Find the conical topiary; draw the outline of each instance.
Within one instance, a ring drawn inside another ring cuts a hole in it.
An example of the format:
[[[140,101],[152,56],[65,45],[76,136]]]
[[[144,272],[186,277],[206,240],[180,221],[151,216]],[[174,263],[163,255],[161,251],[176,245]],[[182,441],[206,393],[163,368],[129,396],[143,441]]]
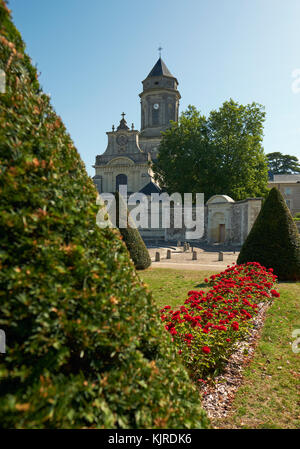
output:
[[[299,234],[290,212],[281,194],[278,189],[274,187],[269,193],[255,222],[242,248],[236,263],[241,264],[247,262],[258,262],[268,268],[273,268],[275,273],[280,280],[300,280],[300,247]]]
[[[171,341],[161,326],[157,310],[149,293],[136,274],[118,230],[96,228],[96,191],[74,146],[60,119],[53,110],[47,97],[40,89],[35,70],[25,54],[22,39],[12,23],[6,4],[0,0],[0,68],[6,72],[6,92],[0,94],[0,327],[6,334],[6,353],[0,357],[0,420],[2,428],[76,428],[80,427],[129,428],[163,428],[206,427],[206,419],[200,405],[198,393],[191,383],[187,373],[170,348]]]
[[[130,256],[135,265],[136,269],[144,269],[148,268],[151,264],[151,259],[149,253],[145,244],[138,230],[135,226],[133,222],[128,213],[124,200],[118,191],[115,195],[116,199],[116,226],[118,227],[123,239],[130,254]],[[123,220],[124,223],[127,222],[127,227],[120,227],[120,219],[119,214],[120,212],[126,215]]]

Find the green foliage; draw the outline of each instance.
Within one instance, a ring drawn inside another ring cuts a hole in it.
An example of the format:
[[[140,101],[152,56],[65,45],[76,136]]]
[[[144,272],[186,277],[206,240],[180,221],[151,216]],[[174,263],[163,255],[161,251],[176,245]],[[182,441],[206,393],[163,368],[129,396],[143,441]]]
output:
[[[148,251],[142,239],[138,230],[130,228],[123,229],[119,229],[128,250],[131,258],[134,263],[136,269],[141,270],[148,268],[151,264],[151,259]]]
[[[199,401],[199,396],[170,346],[171,340],[164,332],[159,321],[158,312],[148,291],[138,278],[118,230],[95,227],[97,209],[95,188],[63,124],[50,105],[49,98],[41,92],[37,80],[31,77],[35,71],[29,64],[20,36],[13,26],[5,3],[0,0],[1,33],[0,48],[0,67],[6,71],[7,85],[5,94],[0,94],[0,295],[1,308],[0,326],[6,333],[6,353],[0,356],[0,420],[2,428],[148,428],[206,427],[207,422]]]
[[[296,174],[300,173],[300,166],[297,156],[285,155],[280,152],[274,152],[267,154],[269,170],[271,174]]]
[[[124,201],[118,191],[115,196],[116,196],[116,216],[117,220],[116,224],[124,241],[129,252],[132,260],[134,262],[135,268],[140,270],[148,268],[151,264],[151,259],[149,253],[141,236],[138,230],[134,225],[133,221],[129,219],[127,209]],[[121,207],[121,212],[124,211],[126,215],[124,222],[127,222],[127,227],[120,227],[119,212]]]
[[[242,248],[237,261],[238,264],[254,261],[258,262],[268,268],[272,267],[280,280],[300,280],[300,244],[298,231],[288,208],[281,194],[278,189],[274,187],[270,192]]]
[[[173,122],[172,127],[165,132],[159,148],[158,160],[154,166],[155,178],[169,193],[176,192],[182,193],[187,192],[204,192],[206,200],[214,194],[226,194],[237,200],[258,196],[265,196],[267,192],[267,165],[262,146],[264,113],[262,106],[255,103],[244,106],[237,103],[231,99],[223,104],[219,111],[212,111],[207,119],[191,105],[181,116],[178,123]]]

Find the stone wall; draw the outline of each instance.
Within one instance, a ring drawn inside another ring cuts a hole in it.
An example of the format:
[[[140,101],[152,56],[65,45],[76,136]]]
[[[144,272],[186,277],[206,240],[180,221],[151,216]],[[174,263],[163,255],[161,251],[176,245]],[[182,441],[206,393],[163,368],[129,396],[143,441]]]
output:
[[[239,246],[243,244],[252,227],[261,208],[262,198],[251,198],[241,201],[236,202],[230,198],[224,195],[216,195],[209,199],[204,208],[204,232],[201,238],[195,240],[195,241],[212,244],[217,243],[235,245]],[[157,215],[157,224],[154,229],[151,226],[151,217],[150,200],[148,206],[148,219],[147,226],[139,229],[142,236],[145,240],[162,240],[168,242],[173,242],[190,240],[186,234],[187,229],[184,225],[184,217],[182,211],[182,227],[176,227],[174,224],[174,213],[170,214],[170,227],[166,229],[163,225],[162,216],[162,207],[160,203]],[[194,221],[196,218],[196,212],[193,207],[192,216]],[[128,210],[132,210],[135,206],[130,206]]]
[[[216,195],[207,201],[207,209],[208,220],[207,227],[207,241],[210,243],[227,243],[239,245],[243,244],[253,225],[260,211],[262,202],[262,198],[251,198],[236,202],[229,197],[222,195]]]

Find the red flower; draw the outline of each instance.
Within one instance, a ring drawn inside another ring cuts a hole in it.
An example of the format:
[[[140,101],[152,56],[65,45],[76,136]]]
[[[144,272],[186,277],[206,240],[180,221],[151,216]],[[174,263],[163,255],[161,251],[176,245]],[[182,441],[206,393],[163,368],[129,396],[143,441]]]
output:
[[[271,290],[270,293],[271,293],[273,297],[280,297],[279,291],[278,293],[276,290]]]
[[[239,323],[235,321],[235,322],[232,323],[231,326],[234,330],[238,330],[239,328]]]
[[[208,346],[203,346],[202,349],[202,351],[206,354],[210,353],[211,350],[210,349]]]

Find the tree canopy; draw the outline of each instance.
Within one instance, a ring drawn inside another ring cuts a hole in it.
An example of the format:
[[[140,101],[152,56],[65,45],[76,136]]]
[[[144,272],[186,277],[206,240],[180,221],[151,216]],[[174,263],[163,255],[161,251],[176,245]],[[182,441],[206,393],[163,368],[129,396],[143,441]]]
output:
[[[296,174],[300,173],[300,166],[298,158],[295,156],[282,154],[281,152],[274,152],[267,154],[269,172],[274,175],[275,174]]]
[[[160,183],[161,187],[170,193],[177,192],[181,193],[188,192],[194,193],[203,191],[206,200],[214,194],[226,194],[237,200],[244,199],[248,197],[265,196],[267,192],[268,168],[262,145],[263,133],[263,123],[266,116],[262,106],[256,103],[241,105],[231,99],[222,105],[220,109],[212,111],[207,118],[193,106],[189,106],[181,115],[178,122],[172,122],[170,128],[163,133],[163,137],[159,148],[158,157],[153,168],[156,180]]]

